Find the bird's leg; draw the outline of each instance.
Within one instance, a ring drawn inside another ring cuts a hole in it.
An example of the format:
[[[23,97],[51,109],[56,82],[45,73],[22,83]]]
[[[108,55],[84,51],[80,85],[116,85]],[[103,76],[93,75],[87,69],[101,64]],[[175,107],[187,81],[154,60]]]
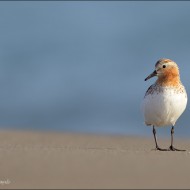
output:
[[[153,127],[153,133],[156,146],[156,150],[163,151],[167,151],[169,149],[163,149],[158,146],[156,134],[156,130],[154,126]]]
[[[172,126],[171,131],[171,146],[169,148],[170,151],[185,151],[187,150],[182,150],[175,148],[174,149],[173,142],[173,138],[174,130],[174,126]]]

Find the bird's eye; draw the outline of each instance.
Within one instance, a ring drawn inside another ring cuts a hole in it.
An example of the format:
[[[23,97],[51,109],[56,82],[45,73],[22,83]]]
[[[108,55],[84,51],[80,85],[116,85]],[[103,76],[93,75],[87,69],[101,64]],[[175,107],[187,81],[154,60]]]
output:
[[[163,65],[163,68],[166,68],[166,65]]]

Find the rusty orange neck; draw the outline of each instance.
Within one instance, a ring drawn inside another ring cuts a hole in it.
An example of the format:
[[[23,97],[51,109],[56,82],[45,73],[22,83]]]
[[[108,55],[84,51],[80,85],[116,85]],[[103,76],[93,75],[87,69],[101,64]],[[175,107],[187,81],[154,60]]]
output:
[[[158,77],[157,81],[155,82],[161,86],[179,86],[181,84],[179,75],[174,76],[170,75],[163,75],[165,76]]]

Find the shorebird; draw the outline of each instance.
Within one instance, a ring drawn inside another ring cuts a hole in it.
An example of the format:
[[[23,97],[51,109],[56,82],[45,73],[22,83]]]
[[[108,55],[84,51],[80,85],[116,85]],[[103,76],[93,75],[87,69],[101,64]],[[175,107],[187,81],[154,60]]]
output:
[[[187,96],[185,88],[180,81],[180,77],[178,65],[172,60],[163,58],[158,60],[155,65],[155,70],[144,80],[146,81],[154,76],[158,77],[155,83],[149,87],[145,94],[142,104],[142,108],[144,117],[145,125],[153,127],[153,131],[154,139],[156,147],[156,150],[165,151],[184,151],[186,150],[181,150],[174,147],[173,144],[174,127],[176,122],[181,115],[184,111],[186,107],[187,103]],[[158,146],[155,127],[162,127],[164,126],[171,126],[171,146],[167,149],[163,149]]]

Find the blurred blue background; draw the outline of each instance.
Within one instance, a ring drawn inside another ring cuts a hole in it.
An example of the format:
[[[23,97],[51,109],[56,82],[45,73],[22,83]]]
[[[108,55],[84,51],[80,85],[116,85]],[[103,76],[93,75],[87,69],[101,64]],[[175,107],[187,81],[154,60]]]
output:
[[[44,130],[70,132],[79,132],[103,134],[146,135],[152,135],[152,130],[144,125],[140,105],[146,90],[157,78],[153,78],[145,83],[144,78],[152,72],[156,61],[160,58],[164,57],[172,59],[178,63],[181,71],[181,78],[189,95],[190,89],[190,13],[190,2],[156,2],[104,1],[52,2],[26,2],[0,2],[0,128],[17,129]],[[189,114],[190,115],[189,103],[186,110],[177,123],[176,136],[190,136]],[[170,128],[159,129],[159,133],[170,135]]]

